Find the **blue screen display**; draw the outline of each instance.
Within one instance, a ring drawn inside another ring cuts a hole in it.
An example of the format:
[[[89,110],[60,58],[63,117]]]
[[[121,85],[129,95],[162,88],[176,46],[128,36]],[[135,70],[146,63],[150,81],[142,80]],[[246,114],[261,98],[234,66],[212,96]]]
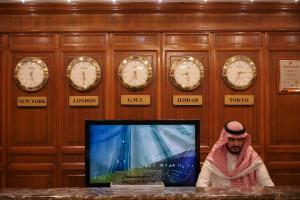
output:
[[[138,122],[134,121],[87,121],[86,125],[87,143],[86,149],[87,173],[87,186],[97,185],[104,186],[112,181],[113,177],[117,176],[121,172],[125,172],[140,169],[160,170],[162,182],[167,186],[195,186],[196,181],[198,174],[198,153],[196,153],[197,140],[196,139],[198,132],[198,122],[194,120],[176,121],[154,121],[142,121]]]

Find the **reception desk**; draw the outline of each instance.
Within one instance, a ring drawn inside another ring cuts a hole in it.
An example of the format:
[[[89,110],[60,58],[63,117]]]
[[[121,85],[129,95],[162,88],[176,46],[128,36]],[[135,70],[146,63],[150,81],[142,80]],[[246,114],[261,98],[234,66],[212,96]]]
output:
[[[140,189],[129,189],[121,188],[123,189],[100,188],[62,188],[40,189],[18,189],[4,188],[0,189],[0,199],[3,200],[95,200],[109,199],[112,200],[154,200],[186,200],[190,199],[195,200],[204,200],[208,199],[210,200],[239,199],[276,200],[282,200],[280,199],[289,200],[300,199],[300,187],[262,187],[240,188],[206,188],[184,187],[169,187],[171,188],[159,189],[144,188]]]

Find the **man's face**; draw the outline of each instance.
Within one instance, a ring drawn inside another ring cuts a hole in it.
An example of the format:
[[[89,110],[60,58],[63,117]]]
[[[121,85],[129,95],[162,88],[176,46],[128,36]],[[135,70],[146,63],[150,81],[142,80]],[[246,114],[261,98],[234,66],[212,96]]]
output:
[[[228,137],[228,143],[227,141],[226,146],[229,152],[233,154],[239,154],[243,146],[244,142],[244,138],[236,138]]]

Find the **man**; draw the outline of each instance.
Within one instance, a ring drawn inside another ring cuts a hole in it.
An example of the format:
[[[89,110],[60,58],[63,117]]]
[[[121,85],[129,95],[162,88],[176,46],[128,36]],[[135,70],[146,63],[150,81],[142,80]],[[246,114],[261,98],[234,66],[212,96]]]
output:
[[[274,185],[262,160],[252,147],[251,144],[251,137],[241,123],[236,121],[230,121],[225,124],[221,132],[220,137],[207,157],[203,165],[196,184],[197,187],[204,187],[211,186],[215,187],[232,186],[242,186],[246,187],[251,186],[274,186]]]

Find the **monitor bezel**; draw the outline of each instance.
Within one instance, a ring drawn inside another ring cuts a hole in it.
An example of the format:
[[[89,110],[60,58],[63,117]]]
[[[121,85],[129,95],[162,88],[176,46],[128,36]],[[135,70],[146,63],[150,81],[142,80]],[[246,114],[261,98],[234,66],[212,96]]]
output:
[[[199,174],[200,166],[200,140],[199,142],[200,134],[200,120],[189,119],[189,120],[183,119],[185,120],[174,119],[176,120],[85,120],[85,183],[86,187],[109,187],[111,183],[90,183],[90,161],[89,159],[90,155],[89,148],[90,150],[89,141],[88,127],[91,125],[158,125],[187,124],[195,125],[195,142],[196,148],[195,146],[196,162],[196,174]],[[180,187],[182,185],[169,185],[177,187],[176,186]],[[194,186],[196,185],[192,185],[190,186]]]

